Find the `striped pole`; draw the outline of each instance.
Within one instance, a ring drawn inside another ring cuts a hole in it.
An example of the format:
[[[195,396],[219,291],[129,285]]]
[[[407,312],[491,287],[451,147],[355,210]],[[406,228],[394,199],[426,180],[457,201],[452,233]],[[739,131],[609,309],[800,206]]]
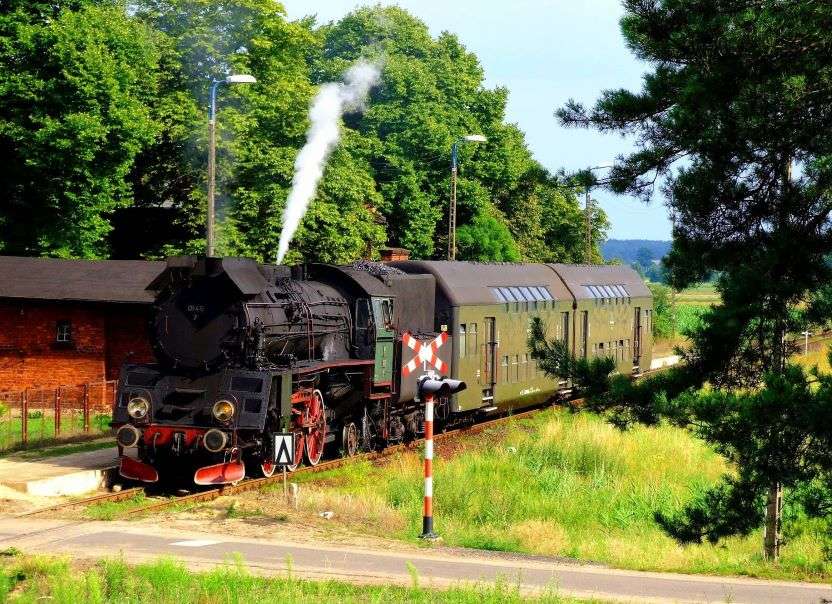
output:
[[[431,393],[425,393],[424,440],[425,444],[424,475],[424,499],[423,522],[423,531],[419,538],[432,540],[438,537],[433,530],[433,512],[432,507],[433,485],[432,465],[433,457],[433,432],[434,410],[434,395]]]

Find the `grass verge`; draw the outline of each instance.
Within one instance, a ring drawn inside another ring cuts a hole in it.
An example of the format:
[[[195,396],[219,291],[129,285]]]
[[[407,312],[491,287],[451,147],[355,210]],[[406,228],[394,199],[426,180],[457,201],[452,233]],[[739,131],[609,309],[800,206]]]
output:
[[[383,586],[361,586],[335,581],[305,581],[289,575],[276,578],[266,578],[255,576],[246,571],[241,561],[204,573],[189,572],[181,562],[165,559],[132,567],[120,560],[106,560],[90,566],[73,565],[66,559],[24,556],[16,552],[0,557],[0,600],[22,603],[48,601],[55,604],[130,603],[142,604],[148,602],[167,604],[253,602],[283,602],[319,604],[323,602],[428,603],[444,602],[457,604],[535,602],[557,604],[577,604],[590,601],[561,598],[554,591],[533,597],[524,597],[515,586],[508,584],[461,586],[438,590],[420,587],[416,576],[411,587]]]
[[[140,491],[131,497],[122,501],[115,502],[109,501],[104,501],[87,506],[84,510],[84,517],[91,520],[113,520],[123,514],[131,510],[144,506],[147,502],[144,492]]]
[[[751,576],[821,581],[832,577],[832,566],[824,559],[821,528],[787,506],[785,531],[788,542],[777,565],[765,561],[761,554],[762,534],[729,539],[722,543],[681,546],[664,534],[654,519],[655,512],[675,509],[712,484],[728,469],[723,459],[685,431],[665,426],[620,432],[595,415],[552,410],[467,438],[438,444],[438,458],[434,463],[434,506],[437,529],[447,545],[564,557],[606,563],[619,568],[643,570]],[[422,471],[419,455],[415,452],[399,455],[382,464],[355,463],[317,475],[303,489],[300,506],[307,511],[332,510],[339,519],[358,530],[417,543],[421,525]]]

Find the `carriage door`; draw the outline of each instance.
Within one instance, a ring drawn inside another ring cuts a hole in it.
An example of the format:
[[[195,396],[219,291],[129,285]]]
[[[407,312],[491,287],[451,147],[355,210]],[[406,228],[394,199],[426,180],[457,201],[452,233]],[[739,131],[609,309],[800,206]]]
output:
[[[582,358],[587,358],[588,354],[589,315],[588,311],[582,311],[581,316],[581,354]]]
[[[494,389],[496,382],[495,370],[496,366],[497,340],[496,342],[496,319],[493,317],[485,317],[485,341],[482,346],[482,376],[481,383],[483,386],[483,403],[492,404],[494,400]]]
[[[641,353],[642,328],[641,319],[641,308],[637,306],[634,310],[634,325],[633,348],[633,364],[638,365],[640,359]]]

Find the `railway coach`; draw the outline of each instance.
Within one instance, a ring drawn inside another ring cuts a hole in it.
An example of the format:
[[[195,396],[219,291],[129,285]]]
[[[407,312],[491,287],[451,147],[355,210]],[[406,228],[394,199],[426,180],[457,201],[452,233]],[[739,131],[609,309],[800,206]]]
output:
[[[556,382],[543,374],[529,354],[527,342],[532,317],[540,317],[546,326],[548,337],[562,340],[576,357],[612,356],[618,372],[624,374],[639,373],[650,367],[652,355],[652,295],[637,272],[628,267],[618,266],[411,261],[391,264],[407,273],[432,275],[436,282],[434,330],[449,332],[451,344],[448,354],[451,376],[465,381],[469,388],[448,401],[450,413],[507,411],[539,404],[571,386],[566,380]]]
[[[550,337],[562,339],[576,356],[612,356],[620,373],[637,373],[650,367],[652,304],[650,292],[632,269],[616,266],[413,261],[386,263],[361,262],[350,266],[314,265],[292,267],[261,265],[249,259],[188,257],[168,259],[167,269],[148,287],[156,297],[149,331],[157,362],[123,366],[113,420],[122,454],[120,472],[125,477],[150,483],[165,477],[205,484],[235,483],[247,474],[272,475],[282,434],[293,435],[293,465],[319,463],[326,449],[345,455],[419,437],[425,422],[417,391],[419,377],[429,371],[467,382],[467,391],[437,400],[436,419],[438,426],[476,421],[494,413],[533,406],[571,388],[568,382],[548,379],[529,356],[527,340],[532,317],[544,319]]]

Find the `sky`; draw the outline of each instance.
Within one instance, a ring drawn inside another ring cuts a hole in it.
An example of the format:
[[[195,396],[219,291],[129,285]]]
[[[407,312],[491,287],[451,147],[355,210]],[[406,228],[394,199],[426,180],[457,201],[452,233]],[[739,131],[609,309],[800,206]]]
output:
[[[561,127],[552,113],[571,97],[590,106],[602,90],[612,88],[640,89],[642,75],[649,67],[638,61],[626,47],[618,27],[623,12],[618,0],[399,0],[379,2],[384,5],[395,4],[407,10],[425,22],[434,35],[446,30],[456,34],[464,45],[477,55],[485,71],[487,87],[504,86],[510,91],[506,118],[520,126],[535,157],[552,172],[564,168],[568,171],[607,164],[618,155],[632,150],[633,142],[618,135]],[[597,190],[592,193],[607,213],[611,223],[609,238],[630,239],[670,239],[671,226],[661,193],[657,192],[649,205],[630,197]],[[337,20],[358,6],[376,4],[378,0],[281,0],[291,19],[315,14],[319,23]]]

